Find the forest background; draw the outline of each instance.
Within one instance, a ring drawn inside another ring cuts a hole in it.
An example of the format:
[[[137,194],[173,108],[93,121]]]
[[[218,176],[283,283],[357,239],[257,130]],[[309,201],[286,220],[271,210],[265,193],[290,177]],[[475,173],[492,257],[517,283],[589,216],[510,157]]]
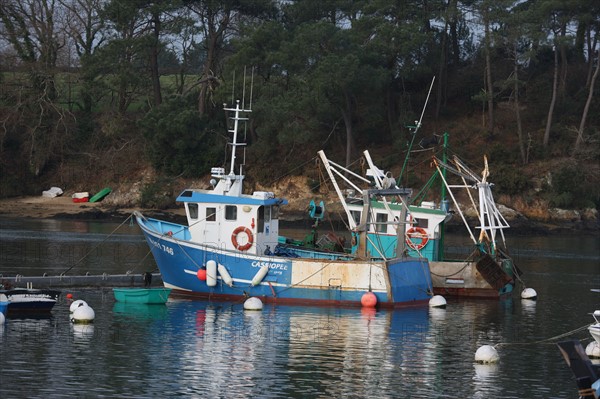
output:
[[[477,170],[483,167],[483,154],[488,156],[497,195],[520,211],[531,215],[554,208],[597,209],[600,205],[600,102],[598,97],[600,4],[597,0],[464,0],[365,1],[263,0],[216,1],[174,0],[1,0],[0,5],[0,197],[35,195],[54,185],[68,192],[98,190],[107,185],[137,192],[121,196],[130,205],[167,208],[185,185],[207,175],[212,166],[226,165],[228,140],[223,105],[243,96],[254,112],[244,132],[248,145],[243,154],[250,186],[271,187],[282,179],[295,179],[307,191],[317,192],[322,181],[315,161],[316,151],[323,149],[340,164],[355,165],[364,149],[369,149],[379,167],[393,172],[403,186],[422,187],[431,174],[431,156],[440,154],[443,134],[449,132],[449,153],[457,153]],[[423,119],[415,134],[414,124]]]

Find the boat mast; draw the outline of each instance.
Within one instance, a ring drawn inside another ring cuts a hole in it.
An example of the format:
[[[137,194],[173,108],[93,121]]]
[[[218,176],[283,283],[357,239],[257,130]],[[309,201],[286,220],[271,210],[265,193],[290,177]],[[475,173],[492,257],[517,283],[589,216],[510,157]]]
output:
[[[229,173],[225,174],[225,167],[216,167],[211,169],[211,173],[212,177],[219,179],[218,184],[211,183],[214,187],[213,192],[223,195],[238,196],[242,194],[242,187],[244,176],[242,173],[242,164],[239,165],[239,174],[236,174],[235,169],[237,156],[236,154],[238,145],[241,147],[246,146],[246,142],[238,142],[238,133],[240,122],[249,120],[249,118],[242,115],[252,112],[251,107],[252,99],[250,98],[250,108],[245,108],[245,86],[244,88],[242,101],[240,106],[240,100],[235,100],[235,108],[228,108],[226,103],[223,104],[223,109],[228,116],[231,112],[234,115],[228,118],[233,120],[233,127],[227,129],[228,133],[232,134],[232,140],[227,144],[231,145],[231,156]],[[244,86],[246,80],[244,71]],[[252,97],[252,89],[250,93]]]
[[[435,75],[432,79],[430,86],[422,112],[419,120],[414,122],[417,124],[414,126],[410,126],[409,128],[413,129],[412,136],[404,161],[400,174],[397,180],[397,185],[400,186],[401,184],[401,178],[403,177],[406,166],[411,153],[415,138],[418,131],[421,126],[423,117],[426,109],[427,105],[432,89],[435,79]]]
[[[449,211],[446,200],[446,186],[444,182],[446,179],[446,170],[444,167],[441,172],[442,174],[442,178],[440,183],[441,187],[440,204],[440,209],[444,210],[445,212]],[[444,251],[445,229],[445,221],[440,222],[440,239],[438,243],[438,259],[443,262],[444,259]],[[446,131],[443,135],[443,146],[442,159],[444,164],[447,164],[447,159],[448,139],[449,135]],[[437,173],[440,173],[439,169]]]

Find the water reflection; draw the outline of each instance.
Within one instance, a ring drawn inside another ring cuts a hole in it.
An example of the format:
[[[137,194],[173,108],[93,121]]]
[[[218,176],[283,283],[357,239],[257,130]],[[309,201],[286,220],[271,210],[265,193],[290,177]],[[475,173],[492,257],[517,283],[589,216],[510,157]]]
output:
[[[470,301],[454,302],[445,309],[420,308],[397,310],[318,308],[266,305],[262,312],[244,311],[241,303],[219,303],[171,299],[164,305],[131,304],[115,302],[109,290],[74,292],[75,297],[83,298],[95,309],[96,319],[92,325],[73,325],[68,320],[68,301],[58,303],[50,319],[10,319],[0,334],[3,358],[2,377],[20,384],[34,384],[33,395],[41,396],[50,386],[55,396],[97,386],[107,396],[152,396],[157,392],[196,397],[216,396],[239,397],[413,397],[428,398],[451,397],[525,397],[551,385],[554,392],[572,392],[570,375],[559,356],[553,357],[537,348],[507,346],[500,349],[501,363],[491,366],[475,365],[473,359],[476,350],[480,345],[520,341],[538,334],[534,314],[531,318],[519,302],[507,305],[494,301]],[[3,398],[7,392],[3,384],[0,389]],[[38,360],[24,362],[24,358]]]
[[[538,301],[521,301],[516,294],[513,301],[487,301],[449,300],[447,309],[420,308],[390,311],[384,310],[266,306],[262,312],[245,312],[240,303],[169,300],[165,306],[116,304],[111,290],[74,290],[74,297],[84,299],[97,313],[92,330],[70,324],[68,304],[62,297],[47,320],[9,319],[0,329],[0,397],[15,397],[14,386],[28,386],[29,396],[72,396],[74,392],[84,392],[89,396],[128,397],[182,396],[191,397],[368,397],[482,397],[505,398],[544,397],[552,398],[577,397],[572,375],[553,345],[503,345],[499,351],[501,361],[492,367],[474,365],[474,353],[481,345],[532,342],[555,336],[590,322],[589,314],[597,308],[598,295],[588,289],[600,287],[600,275],[597,271],[599,258],[597,241],[584,237],[522,237],[510,245],[527,282],[539,295]],[[0,275],[39,275],[63,270],[76,258],[103,243],[73,274],[83,271],[119,273],[151,260],[144,257],[149,249],[135,227],[127,226],[114,237],[106,240],[118,224],[20,220],[8,223],[0,222]],[[153,266],[145,263],[138,270],[152,270]],[[577,338],[590,338],[586,332]]]
[[[118,316],[122,316],[130,320],[160,319],[166,317],[168,312],[167,307],[163,304],[143,304],[119,302],[115,302],[112,310],[114,315]]]

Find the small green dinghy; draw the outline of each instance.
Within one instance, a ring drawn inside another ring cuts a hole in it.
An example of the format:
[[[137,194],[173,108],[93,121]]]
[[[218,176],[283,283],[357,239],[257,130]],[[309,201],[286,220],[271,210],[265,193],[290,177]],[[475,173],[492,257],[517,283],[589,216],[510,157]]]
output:
[[[101,190],[89,199],[89,202],[92,203],[101,201],[101,200],[109,194],[112,192],[111,188],[107,187]]]
[[[165,304],[172,289],[160,287],[159,288],[113,288],[113,291],[116,301],[128,303],[149,304]]]

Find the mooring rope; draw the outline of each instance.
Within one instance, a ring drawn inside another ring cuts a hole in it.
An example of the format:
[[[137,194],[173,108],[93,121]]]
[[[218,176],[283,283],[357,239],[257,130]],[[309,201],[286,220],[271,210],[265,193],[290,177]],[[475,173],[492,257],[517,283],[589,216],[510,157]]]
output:
[[[588,329],[591,324],[587,324],[583,326],[565,333],[541,340],[529,342],[519,342],[499,343],[493,346],[494,348],[503,346],[520,345],[548,344],[553,344],[556,342],[551,342],[559,339],[570,336],[574,334]]]
[[[124,225],[132,216],[133,215],[130,215],[116,228],[103,240],[96,245],[78,260],[71,266],[59,275],[63,276],[85,259],[102,244],[112,237],[112,235]]]

